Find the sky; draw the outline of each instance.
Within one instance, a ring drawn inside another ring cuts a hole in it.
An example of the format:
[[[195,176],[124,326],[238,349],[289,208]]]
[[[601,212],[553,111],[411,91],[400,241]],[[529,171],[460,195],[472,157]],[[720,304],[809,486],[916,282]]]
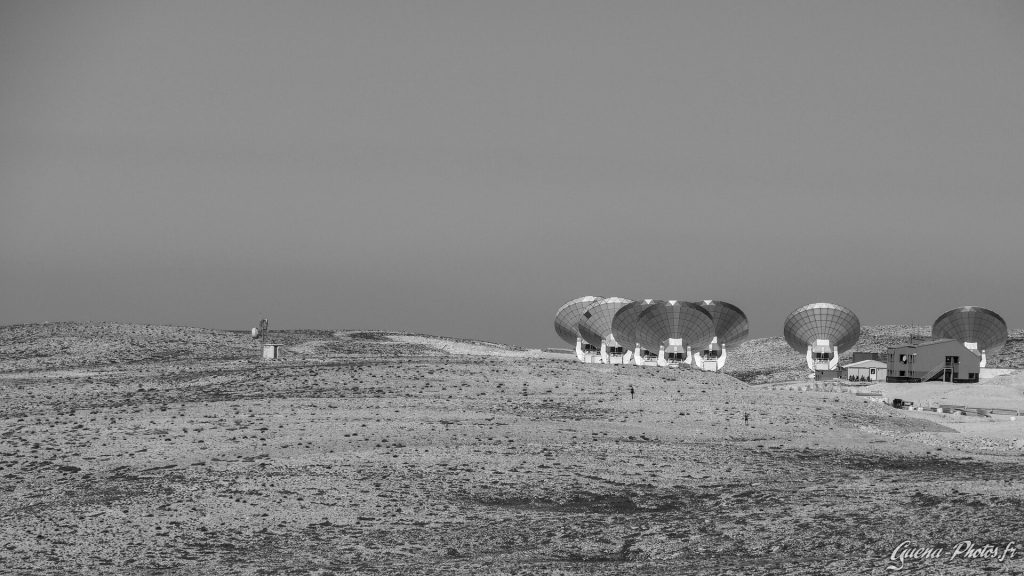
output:
[[[267,316],[273,328],[404,330],[534,347],[563,346],[552,328],[556,309],[581,295],[688,300],[719,299],[739,305],[749,316],[752,337],[780,336],[787,313],[809,302],[830,301],[852,308],[864,324],[929,324],[946,309],[971,304],[996,310],[1012,328],[1024,328],[1024,1],[824,1],[369,1],[278,2],[253,0],[1,1],[0,6],[0,325],[50,321],[112,321],[246,330]]]

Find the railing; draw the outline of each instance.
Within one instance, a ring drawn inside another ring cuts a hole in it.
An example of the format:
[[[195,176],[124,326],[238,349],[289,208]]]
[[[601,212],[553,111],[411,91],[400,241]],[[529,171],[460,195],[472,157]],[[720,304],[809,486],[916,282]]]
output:
[[[944,365],[937,366],[939,367],[934,368],[921,377],[920,382],[929,382],[934,377],[948,368]]]

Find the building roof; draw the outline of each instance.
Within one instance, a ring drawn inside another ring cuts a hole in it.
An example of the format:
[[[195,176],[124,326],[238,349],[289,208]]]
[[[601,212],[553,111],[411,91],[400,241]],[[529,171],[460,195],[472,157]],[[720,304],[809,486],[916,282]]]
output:
[[[890,349],[901,348],[916,348],[950,342],[958,342],[954,340],[946,338],[935,338],[921,341],[914,341],[889,347]]]
[[[842,366],[842,368],[846,369],[851,368],[873,368],[877,369],[880,368],[884,369],[888,366],[884,363],[879,361],[873,360],[865,360],[853,363]]]
[[[963,343],[956,340],[945,338],[938,338],[917,342],[913,342],[889,347],[890,350],[909,348],[919,348],[923,347],[949,343],[955,343],[965,350],[977,356],[981,356],[979,352],[967,348]]]

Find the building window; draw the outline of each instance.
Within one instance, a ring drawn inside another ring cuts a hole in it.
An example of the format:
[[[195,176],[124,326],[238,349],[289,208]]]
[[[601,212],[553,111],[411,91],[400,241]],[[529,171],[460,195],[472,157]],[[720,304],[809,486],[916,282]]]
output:
[[[870,373],[871,375],[875,375],[876,373],[876,369],[870,369]]]
[[[906,372],[902,370],[899,373],[900,376],[903,377],[906,375]]]

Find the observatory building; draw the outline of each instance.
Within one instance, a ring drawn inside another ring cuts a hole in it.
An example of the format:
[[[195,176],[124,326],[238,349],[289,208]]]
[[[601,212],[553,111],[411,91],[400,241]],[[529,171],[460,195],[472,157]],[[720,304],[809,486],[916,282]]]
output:
[[[592,356],[598,349],[588,344],[584,343],[580,334],[578,326],[581,319],[586,311],[594,302],[602,300],[602,297],[590,296],[584,296],[565,303],[557,311],[554,323],[556,332],[562,340],[574,347],[578,359],[584,362],[588,361],[588,355]]]
[[[1005,345],[1008,335],[1007,324],[996,312],[980,307],[967,306],[947,311],[937,318],[932,326],[932,338],[949,339],[960,342],[968,349],[980,354],[980,368],[986,367],[987,356],[997,354]]]
[[[657,366],[676,366],[693,363],[692,349],[702,349],[709,345],[714,335],[714,320],[707,310],[693,303],[677,301],[655,302],[639,315],[639,322],[636,329],[636,337],[641,347],[650,351],[658,350]]]
[[[749,322],[743,311],[736,306],[727,302],[708,300],[695,303],[709,312],[714,322],[713,338],[707,348],[700,350],[694,354],[694,365],[707,371],[720,371],[725,363],[727,355],[727,348],[737,345],[746,339],[749,333]]]
[[[583,340],[586,344],[599,350],[599,356],[594,356],[595,360],[599,359],[599,363],[616,363],[620,364],[628,362],[631,352],[616,340],[612,328],[613,319],[617,312],[633,301],[617,297],[611,297],[595,301],[585,310],[578,324],[578,330]]]
[[[955,382],[979,382],[981,356],[977,351],[969,349],[962,342],[952,339],[940,338],[888,348],[886,382],[925,382],[932,381]]]
[[[636,335],[639,318],[642,312],[659,301],[651,299],[647,299],[639,301],[634,301],[620,308],[615,314],[612,321],[612,332],[616,341],[623,347],[629,347],[632,351],[632,361],[639,366],[656,363],[656,353],[642,348]],[[627,363],[630,358],[626,358]]]
[[[838,375],[839,355],[857,342],[860,334],[860,322],[856,315],[850,310],[842,306],[830,303],[814,303],[796,309],[786,318],[784,326],[784,336],[787,343],[798,352],[806,354],[808,368],[814,371],[816,379],[830,378]]]

